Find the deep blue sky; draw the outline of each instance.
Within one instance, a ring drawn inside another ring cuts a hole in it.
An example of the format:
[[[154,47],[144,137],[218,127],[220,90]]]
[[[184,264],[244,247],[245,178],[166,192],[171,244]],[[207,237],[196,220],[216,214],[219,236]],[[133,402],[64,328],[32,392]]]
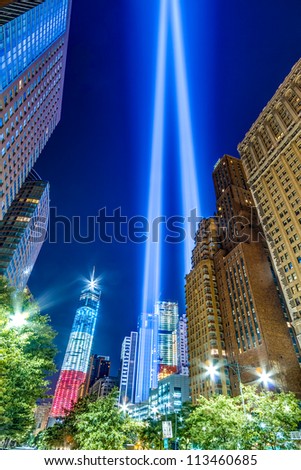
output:
[[[51,206],[56,207],[59,215],[81,217],[83,234],[86,229],[86,216],[96,216],[100,208],[107,207],[108,213],[119,206],[125,216],[146,215],[147,207],[155,80],[159,0],[85,0],[84,4],[75,0],[73,4],[62,118],[35,168],[51,184]],[[182,0],[181,5],[193,132],[203,217],[211,215],[216,208],[211,174],[214,163],[225,153],[237,156],[237,145],[301,54],[301,0]],[[56,365],[61,366],[84,276],[88,276],[94,264],[98,275],[102,276],[102,302],[92,352],[111,356],[113,374],[117,374],[121,343],[124,336],[135,330],[140,310],[143,278],[144,245],[94,242],[89,244],[64,243],[61,230],[56,244],[45,242],[28,285],[45,313],[50,314],[53,326],[58,332],[56,343],[60,351]],[[168,80],[166,130],[166,186],[164,207],[169,214],[175,213],[180,202],[177,160],[178,137],[174,91],[174,69],[171,43],[169,39],[168,54]],[[163,280],[162,299],[178,300],[184,312],[184,284],[181,260],[184,247],[177,245],[167,248],[163,262]]]

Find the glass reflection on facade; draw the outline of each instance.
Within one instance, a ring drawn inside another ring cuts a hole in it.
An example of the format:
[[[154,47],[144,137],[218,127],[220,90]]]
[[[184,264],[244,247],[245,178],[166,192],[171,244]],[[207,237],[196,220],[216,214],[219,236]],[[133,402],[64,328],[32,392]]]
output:
[[[68,0],[32,0],[24,3],[17,2],[11,3],[0,10],[0,53],[1,75],[1,91],[4,89],[16,78],[63,33],[66,29],[67,24]]]

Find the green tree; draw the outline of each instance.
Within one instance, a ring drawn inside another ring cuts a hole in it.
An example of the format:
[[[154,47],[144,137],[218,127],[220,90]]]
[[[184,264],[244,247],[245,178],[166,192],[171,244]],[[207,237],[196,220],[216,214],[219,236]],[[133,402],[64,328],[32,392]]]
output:
[[[0,381],[0,442],[5,446],[12,442],[22,443],[34,426],[34,410],[37,400],[45,397],[49,383],[46,378],[55,371],[54,358],[56,351],[53,342],[55,335],[49,323],[49,317],[41,315],[37,304],[33,302],[29,295],[9,287],[5,278],[0,278],[0,368],[1,372]],[[24,323],[14,324],[12,320],[18,318],[24,319]]]
[[[163,443],[162,438],[163,440],[162,433],[162,424],[161,420],[153,419],[154,418],[149,418],[143,421],[143,426],[141,426],[139,434],[139,447],[142,449],[151,449],[158,450],[162,449]]]
[[[138,428],[138,424],[121,411],[117,406],[118,390],[114,389],[107,397],[88,403],[87,408],[84,412],[75,416],[75,439],[78,444],[80,449],[91,450],[117,450],[124,449],[126,444],[133,443],[132,440],[137,438]]]
[[[198,400],[197,404],[187,419],[186,418],[184,436],[190,441],[192,445],[202,449],[214,450],[221,449],[237,449],[240,438],[241,429],[244,421],[244,416],[241,409],[234,400],[227,396],[221,395],[217,395],[208,399],[201,396]]]
[[[51,427],[47,428],[46,430],[41,432],[36,435],[34,442],[35,446],[39,449],[48,450],[56,449],[57,450],[65,448],[67,441],[67,435],[66,428],[64,423],[56,423]]]
[[[301,421],[301,409],[297,399],[293,393],[276,393],[263,390],[258,393],[253,387],[244,387],[244,394],[247,420],[246,418],[243,428],[241,445],[246,449],[291,449],[295,448],[295,442],[290,440],[290,433],[298,428],[298,425]]]
[[[116,450],[125,449],[127,444],[135,444],[138,440],[141,424],[133,420],[127,415],[117,406],[118,390],[114,389],[107,397],[97,399],[92,395],[78,401],[62,423],[56,424],[53,428],[49,428],[43,432],[37,444],[40,449],[63,448],[91,450]]]
[[[248,450],[257,449],[280,449],[295,448],[294,444],[290,439],[290,433],[298,428],[301,418],[301,410],[297,398],[291,393],[276,393],[269,391],[258,391],[257,386],[243,386],[244,408],[240,396],[233,398],[221,395],[213,396],[209,398],[200,397],[197,404],[185,421],[183,435],[190,441],[192,446],[196,446],[202,449],[214,450],[221,449],[229,450],[242,449]]]

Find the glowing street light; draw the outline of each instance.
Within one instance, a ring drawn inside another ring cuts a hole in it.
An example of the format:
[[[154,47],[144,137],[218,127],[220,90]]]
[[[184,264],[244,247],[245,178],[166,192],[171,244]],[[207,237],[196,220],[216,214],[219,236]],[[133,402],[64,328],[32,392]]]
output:
[[[125,415],[128,411],[128,404],[124,403],[120,405],[119,405],[121,409],[121,410],[124,414]]]
[[[269,384],[273,383],[271,378],[272,372],[267,372],[261,369],[257,369],[251,366],[245,365],[241,365],[236,362],[232,364],[230,363],[225,363],[220,366],[212,364],[207,365],[203,365],[203,367],[206,371],[206,375],[207,373],[214,382],[216,376],[219,376],[220,372],[219,371],[219,367],[223,366],[232,369],[237,376],[238,381],[239,385],[239,389],[244,413],[246,414],[246,410],[245,405],[243,389],[242,390],[241,372],[240,374],[241,369],[250,371],[257,372],[258,378],[258,382],[263,384],[264,387],[268,388]]]
[[[262,383],[265,388],[268,388],[270,383],[271,385],[273,382],[273,380],[271,378],[271,374],[270,372],[262,371],[263,372],[259,373],[259,379],[258,379],[260,383]]]
[[[207,373],[213,381],[214,380],[216,375],[217,377],[219,374],[219,372],[216,366],[212,364],[209,364],[211,365],[205,367],[206,371],[206,375]]]
[[[155,415],[159,414],[159,412],[158,408],[154,406],[154,407],[151,408],[151,413],[153,413]]]

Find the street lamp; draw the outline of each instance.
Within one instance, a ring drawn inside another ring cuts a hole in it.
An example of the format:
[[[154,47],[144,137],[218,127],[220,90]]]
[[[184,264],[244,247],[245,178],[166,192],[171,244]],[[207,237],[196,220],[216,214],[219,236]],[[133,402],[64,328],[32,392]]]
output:
[[[123,412],[123,413],[125,417],[128,410],[128,404],[124,403],[119,405],[122,412]]]
[[[269,384],[272,384],[273,382],[273,380],[271,378],[271,373],[269,372],[263,371],[258,374],[259,376],[259,381],[262,383],[264,387],[268,388]]]
[[[246,414],[246,411],[243,391],[241,377],[241,370],[254,371],[258,374],[258,382],[263,384],[263,386],[268,388],[268,385],[273,382],[271,378],[271,373],[260,369],[260,371],[254,367],[246,365],[241,365],[237,362],[233,363],[228,363],[226,362],[219,365],[211,364],[205,366],[207,373],[213,381],[220,373],[219,368],[223,367],[227,367],[233,371],[237,376],[238,381],[239,385],[239,389],[244,413]]]

